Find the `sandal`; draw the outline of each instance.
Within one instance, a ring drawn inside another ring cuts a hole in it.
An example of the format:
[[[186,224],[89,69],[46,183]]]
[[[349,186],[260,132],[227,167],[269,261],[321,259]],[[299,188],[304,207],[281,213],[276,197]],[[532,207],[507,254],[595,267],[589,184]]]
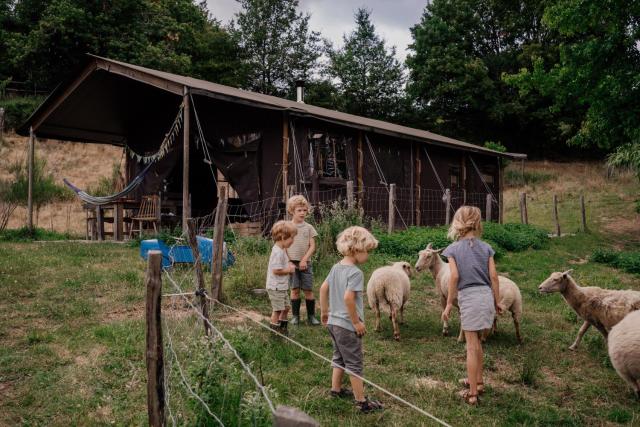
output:
[[[468,389],[470,388],[470,384],[468,380],[468,378],[463,378],[458,381],[464,388]],[[484,392],[484,383],[482,382],[478,382],[477,385],[477,390],[478,394],[483,394]]]
[[[366,396],[364,401],[355,401],[356,407],[363,413],[370,413],[370,412],[383,409],[383,405],[379,401],[371,400]]]
[[[468,390],[464,390],[462,394],[461,395],[466,403],[471,406],[477,406],[479,402],[479,398],[478,394],[473,394]]]
[[[330,390],[330,393],[332,397],[341,398],[352,398],[353,394],[352,390],[346,388],[342,388],[338,391],[334,390]]]

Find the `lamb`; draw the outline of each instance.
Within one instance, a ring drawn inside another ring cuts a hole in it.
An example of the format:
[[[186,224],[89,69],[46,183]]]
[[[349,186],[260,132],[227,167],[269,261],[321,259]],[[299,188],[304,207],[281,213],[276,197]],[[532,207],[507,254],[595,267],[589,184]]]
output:
[[[441,303],[443,310],[446,306],[448,293],[448,286],[450,271],[448,263],[444,262],[440,256],[442,249],[436,250],[432,248],[432,242],[425,249],[419,252],[419,258],[415,266],[417,272],[428,268],[434,279],[437,291],[440,296]],[[518,286],[511,280],[503,276],[499,276],[500,299],[499,304],[503,312],[510,311],[513,319],[518,342],[522,344],[522,339],[520,331],[520,323],[522,315],[522,297]],[[443,321],[442,335],[447,336],[449,333],[448,322]],[[458,338],[459,343],[464,341],[464,334],[461,328]],[[492,329],[493,334],[497,331],[497,315]],[[454,307],[458,307],[457,297],[454,301]],[[486,340],[486,334],[483,334],[482,339]]]
[[[640,310],[628,314],[616,325],[611,330],[608,337],[608,351],[612,364],[619,376],[629,384],[636,393],[638,400],[640,400]]]
[[[400,340],[400,333],[397,318],[399,314],[401,324],[404,323],[403,311],[408,301],[410,290],[410,278],[412,275],[411,265],[406,262],[396,262],[391,265],[382,267],[375,270],[372,274],[367,285],[367,293],[369,306],[373,309],[376,317],[375,330],[380,332],[380,310],[389,313],[393,326],[394,336],[395,340]]]
[[[562,272],[554,272],[543,282],[539,286],[539,292],[544,293],[560,292],[567,303],[584,321],[573,344],[568,349],[576,350],[583,336],[590,326],[594,326],[606,339],[610,330],[629,313],[640,308],[640,292],[629,290],[613,290],[596,287],[580,287],[570,274],[573,270]]]

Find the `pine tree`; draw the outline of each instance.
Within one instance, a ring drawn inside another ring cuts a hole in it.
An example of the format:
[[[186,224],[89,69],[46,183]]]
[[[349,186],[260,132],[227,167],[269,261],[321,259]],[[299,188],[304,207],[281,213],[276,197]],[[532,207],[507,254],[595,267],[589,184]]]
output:
[[[400,103],[402,97],[404,82],[403,67],[395,57],[396,52],[394,47],[387,49],[384,40],[376,33],[375,28],[370,19],[370,12],[362,8],[357,10],[355,17],[356,27],[352,33],[343,36],[344,46],[338,50],[334,50],[329,46],[329,72],[338,82],[341,100],[341,109],[347,112],[373,118],[384,119],[392,119],[398,116]]]

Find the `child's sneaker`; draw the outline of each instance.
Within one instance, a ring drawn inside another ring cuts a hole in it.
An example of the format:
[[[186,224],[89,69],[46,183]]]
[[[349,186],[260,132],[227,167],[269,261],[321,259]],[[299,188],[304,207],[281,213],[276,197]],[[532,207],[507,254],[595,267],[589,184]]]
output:
[[[353,393],[350,389],[342,388],[339,391],[333,390],[330,391],[331,396],[337,398],[351,398],[353,397]]]
[[[367,396],[364,401],[355,401],[356,407],[363,413],[367,413],[378,410],[382,410],[383,406],[380,402],[375,400],[370,400]]]

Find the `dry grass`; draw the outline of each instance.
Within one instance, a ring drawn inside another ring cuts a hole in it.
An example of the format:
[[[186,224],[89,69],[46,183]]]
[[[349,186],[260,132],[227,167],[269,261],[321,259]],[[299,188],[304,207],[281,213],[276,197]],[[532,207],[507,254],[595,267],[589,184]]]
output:
[[[122,149],[117,147],[99,144],[91,144],[45,140],[37,140],[36,155],[46,159],[47,163],[46,168],[54,177],[56,182],[63,185],[62,179],[66,178],[79,187],[85,188],[98,182],[101,176],[110,176],[112,171],[112,165],[121,161],[122,157]],[[55,231],[83,235],[85,231],[85,214],[78,199],[68,203],[57,203],[44,207],[36,217],[37,226]],[[27,155],[28,139],[14,134],[4,136],[4,143],[0,150],[0,179],[5,179],[9,177],[8,169],[10,165],[19,162],[25,162]],[[23,208],[18,208],[14,213],[8,225],[9,228],[19,228],[26,223],[27,211]]]

